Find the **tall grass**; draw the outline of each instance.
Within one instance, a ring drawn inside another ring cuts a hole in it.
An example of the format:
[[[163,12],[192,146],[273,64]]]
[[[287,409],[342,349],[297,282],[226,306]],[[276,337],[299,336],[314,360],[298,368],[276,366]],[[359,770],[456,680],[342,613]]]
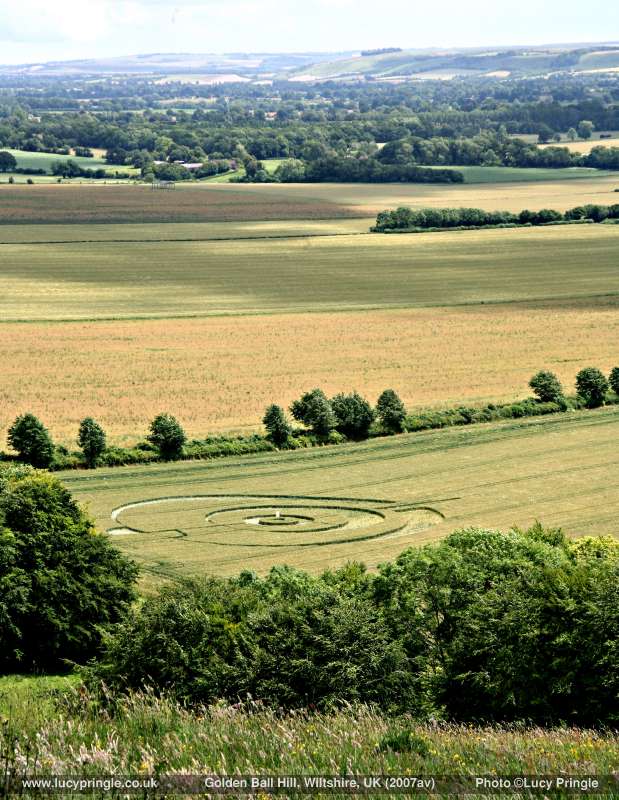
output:
[[[251,703],[242,706],[218,705],[190,710],[152,694],[135,694],[102,704],[77,685],[69,691],[48,693],[46,719],[26,714],[20,702],[7,717],[5,704],[0,727],[0,775],[11,769],[21,774],[56,774],[94,776],[104,773],[133,774],[215,773],[220,774],[436,774],[453,775],[486,774],[609,774],[616,770],[619,739],[617,733],[570,728],[546,729],[523,727],[478,727],[441,723],[420,723],[405,717],[390,719],[368,706],[346,707],[325,714],[308,710],[283,714]]]

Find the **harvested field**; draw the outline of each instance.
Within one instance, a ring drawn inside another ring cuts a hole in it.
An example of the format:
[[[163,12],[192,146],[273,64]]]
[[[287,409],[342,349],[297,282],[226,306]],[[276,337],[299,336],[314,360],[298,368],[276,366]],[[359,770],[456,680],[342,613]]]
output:
[[[48,320],[201,316],[227,314],[469,304],[586,297],[619,294],[619,226],[591,225],[434,233],[398,236],[329,236],[282,240],[103,243],[99,244],[8,244],[0,246],[4,283],[0,306],[2,320]]]
[[[593,148],[602,146],[603,147],[619,147],[619,137],[614,137],[609,139],[605,139],[593,138],[589,140],[572,142],[568,141],[563,141],[557,145],[560,146],[567,147],[570,151],[585,155],[590,153]],[[551,144],[540,145],[541,148],[552,146]],[[557,146],[556,142],[553,146]]]
[[[263,197],[276,196],[281,198],[288,197],[292,203],[299,198],[312,199],[316,202],[330,201],[355,210],[360,216],[372,216],[382,210],[404,205],[415,207],[478,207],[487,210],[519,211],[526,208],[534,209],[549,208],[564,211],[575,206],[591,203],[611,204],[617,201],[613,190],[619,187],[619,173],[598,172],[596,177],[565,180],[522,182],[497,182],[443,185],[439,184],[296,184],[251,186],[251,192],[261,192]],[[232,191],[232,187],[224,184],[216,188],[221,192]]]
[[[619,409],[612,407],[592,412],[576,412],[540,419],[517,421],[405,435],[353,445],[227,460],[219,463],[183,463],[62,475],[64,482],[81,502],[87,503],[101,529],[117,528],[124,518],[122,509],[112,518],[113,509],[158,498],[194,498],[189,502],[174,500],[133,509],[127,520],[144,532],[114,536],[115,544],[144,566],[146,588],[163,578],[209,573],[232,574],[248,568],[262,573],[275,563],[283,563],[317,572],[355,559],[372,566],[393,557],[407,546],[436,539],[459,527],[475,525],[499,528],[530,525],[538,518],[545,525],[561,526],[570,534],[615,534],[619,507],[616,442],[619,425]],[[296,546],[288,544],[289,525],[277,530],[247,524],[245,518],[278,510],[323,518],[325,504],[383,514],[373,537],[316,532],[316,545],[307,545],[308,532]],[[225,526],[209,523],[205,516],[215,508],[239,508],[245,509]],[[419,507],[445,517],[436,524],[409,519]],[[403,519],[391,528],[394,517]]]
[[[288,404],[306,390],[320,385],[329,394],[356,389],[375,400],[384,388],[393,386],[411,408],[511,400],[528,394],[527,381],[542,366],[552,370],[571,388],[577,370],[593,363],[607,372],[619,362],[619,300],[610,298],[578,301],[339,313],[225,317],[206,319],[47,324],[18,324],[2,326],[2,402],[0,406],[0,437],[17,413],[29,409],[41,417],[60,441],[73,447],[80,419],[90,414],[101,422],[114,443],[131,443],[146,432],[149,421],[164,408],[179,416],[191,436],[201,437],[209,433],[256,428],[268,403]]]

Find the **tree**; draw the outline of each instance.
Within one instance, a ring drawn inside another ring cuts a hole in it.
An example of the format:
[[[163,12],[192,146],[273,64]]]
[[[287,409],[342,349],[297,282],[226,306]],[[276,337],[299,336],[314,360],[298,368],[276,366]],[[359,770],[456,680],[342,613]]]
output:
[[[349,438],[358,439],[367,438],[371,424],[374,420],[374,412],[369,402],[355,392],[349,395],[338,394],[330,401],[336,420],[337,430]]]
[[[293,402],[291,406],[291,412],[294,418],[313,430],[316,435],[325,438],[336,425],[336,419],[331,405],[327,398],[322,390],[316,388],[303,395],[300,399]]]
[[[395,391],[391,389],[385,389],[378,399],[376,409],[378,417],[382,426],[386,431],[394,433],[403,432],[406,415],[406,410],[404,405]]]
[[[305,181],[305,166],[303,162],[297,159],[291,159],[283,162],[276,168],[274,175],[277,180],[286,183],[297,183]]]
[[[161,456],[165,460],[177,460],[182,454],[183,447],[186,441],[186,434],[174,416],[166,413],[161,413],[150,423],[150,432],[146,439],[158,448]]]
[[[6,172],[13,171],[17,166],[17,162],[14,156],[10,152],[6,151],[0,151],[0,172]]]
[[[21,460],[35,467],[44,468],[49,467],[53,459],[54,451],[54,446],[48,431],[36,416],[30,413],[26,413],[16,418],[8,432],[8,443],[19,455]]]
[[[556,402],[564,396],[562,385],[556,376],[551,372],[542,370],[535,374],[529,382],[529,385],[541,402]]]
[[[21,670],[57,670],[66,667],[68,662],[84,663],[97,655],[103,638],[124,615],[135,598],[134,586],[138,568],[109,543],[105,536],[96,534],[92,522],[77,505],[61,482],[50,474],[32,471],[25,474],[12,467],[4,479],[5,468],[0,468],[0,673]]]
[[[581,370],[576,377],[576,386],[578,393],[584,400],[588,408],[593,408],[598,407],[604,404],[606,393],[609,387],[608,381],[601,371],[594,367],[588,367]]]
[[[578,136],[577,131],[572,127],[571,126],[567,132],[567,137],[571,142],[575,141]]]
[[[591,121],[587,120],[583,120],[578,123],[577,130],[579,137],[583,139],[590,139],[592,135],[594,129],[594,125]]]
[[[538,129],[538,139],[540,143],[545,143],[549,141],[553,137],[554,131],[546,123],[541,123]]]
[[[280,406],[273,404],[267,408],[263,418],[263,423],[267,431],[268,436],[275,445],[279,447],[285,445],[291,434],[291,429],[284,412]]]
[[[615,394],[619,396],[619,367],[614,367],[611,372],[609,378],[609,382],[610,386]]]
[[[94,468],[100,455],[105,451],[106,445],[106,437],[105,433],[99,424],[89,417],[82,420],[80,424],[78,438],[78,443],[81,447],[89,467]]]

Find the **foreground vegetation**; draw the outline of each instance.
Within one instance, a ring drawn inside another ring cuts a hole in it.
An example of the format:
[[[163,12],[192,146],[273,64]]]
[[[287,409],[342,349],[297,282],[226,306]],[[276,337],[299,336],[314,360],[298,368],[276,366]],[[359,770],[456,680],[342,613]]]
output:
[[[212,774],[318,774],[491,775],[537,774],[604,775],[614,771],[619,741],[614,733],[566,727],[548,729],[519,726],[474,726],[450,724],[424,724],[406,717],[392,718],[371,708],[360,706],[327,712],[305,711],[286,714],[255,705],[242,708],[222,704],[190,711],[168,700],[149,695],[133,695],[117,703],[112,717],[79,692],[56,689],[45,689],[45,681],[0,680],[0,714],[11,721],[0,730],[0,768],[5,775],[6,762],[23,755],[18,772],[94,776],[106,773],[141,775],[186,772]],[[26,683],[31,700],[19,688]]]
[[[245,773],[477,775],[523,774],[612,775],[618,740],[606,727],[618,724],[617,671],[619,545],[611,538],[566,539],[560,531],[536,525],[526,531],[459,530],[437,545],[409,549],[371,575],[357,562],[316,577],[284,567],[274,568],[264,580],[247,570],[234,578],[184,581],[128,609],[134,573],[119,555],[105,602],[119,618],[73,617],[76,609],[98,604],[89,567],[73,574],[71,594],[36,590],[49,578],[44,565],[26,593],[24,566],[34,558],[52,559],[59,571],[68,569],[86,544],[104,569],[107,545],[83,526],[85,520],[62,487],[48,475],[4,469],[0,489],[0,510],[4,522],[0,579],[3,585],[0,669],[61,666],[91,659],[81,673],[65,678],[0,677],[0,763],[3,795],[24,795],[19,778],[71,775],[83,778],[116,774],[163,777],[180,773]],[[67,512],[83,527],[66,536]],[[33,513],[14,517],[27,500]]]
[[[473,527],[455,531],[439,543],[403,551],[393,562],[383,562],[374,576],[358,561],[316,576],[279,565],[263,579],[246,569],[233,579],[202,578],[178,583],[132,607],[135,567],[98,534],[58,480],[24,467],[0,471],[1,556],[0,671],[57,669],[66,664],[85,664],[86,683],[103,697],[152,688],[193,706],[224,700],[237,703],[248,696],[276,708],[328,708],[343,703],[372,703],[391,713],[471,721],[529,720],[544,724],[568,721],[586,725],[619,723],[616,647],[619,636],[619,543],[609,536],[570,540],[558,529],[535,526],[503,532]],[[255,503],[223,514],[239,510],[277,527],[276,520]],[[278,517],[285,539],[291,522],[313,517]],[[337,518],[318,530],[335,535],[342,524]],[[236,538],[229,522],[219,537]],[[324,509],[345,511],[342,503]]]

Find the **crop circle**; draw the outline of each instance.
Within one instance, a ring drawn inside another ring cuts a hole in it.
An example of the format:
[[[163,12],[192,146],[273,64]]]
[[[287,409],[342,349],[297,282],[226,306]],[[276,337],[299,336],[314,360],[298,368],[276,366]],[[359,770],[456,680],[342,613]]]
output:
[[[116,527],[109,533],[140,534],[149,539],[179,537],[207,545],[248,548],[308,547],[375,539],[405,531],[416,532],[440,521],[442,517],[431,509],[401,508],[394,502],[312,497],[219,495],[201,495],[162,498],[131,503],[114,510],[112,517]]]

